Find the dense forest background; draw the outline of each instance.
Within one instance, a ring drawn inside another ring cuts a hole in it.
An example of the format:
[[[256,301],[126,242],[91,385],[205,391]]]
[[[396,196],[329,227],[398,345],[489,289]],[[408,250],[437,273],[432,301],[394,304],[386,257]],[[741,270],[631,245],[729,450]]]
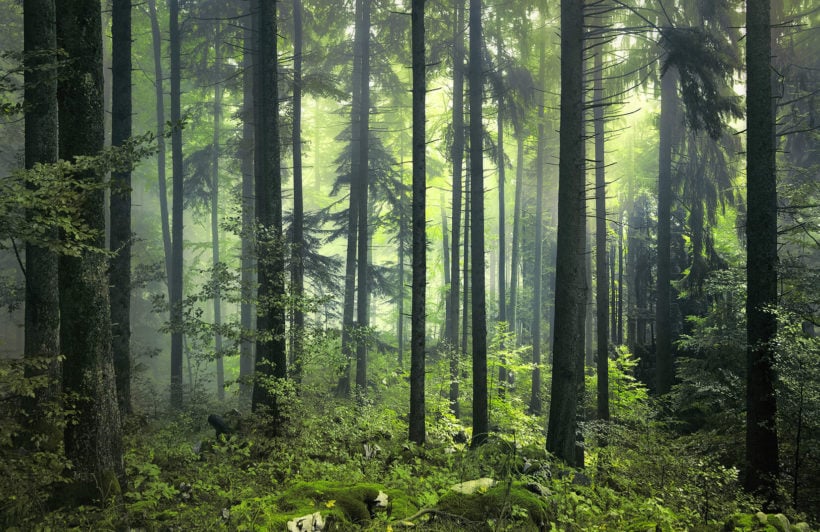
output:
[[[820,6],[802,0],[590,0],[573,2],[464,0],[144,0],[4,0],[0,44],[0,374],[0,522],[7,529],[380,530],[414,526],[430,529],[807,530],[820,524],[820,147],[818,130],[820,78]]]

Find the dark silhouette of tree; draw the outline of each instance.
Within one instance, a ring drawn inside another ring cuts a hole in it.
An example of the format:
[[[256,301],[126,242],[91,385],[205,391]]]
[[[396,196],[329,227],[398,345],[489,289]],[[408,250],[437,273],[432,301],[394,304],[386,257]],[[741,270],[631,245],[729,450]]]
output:
[[[88,503],[102,492],[105,498],[116,495],[125,483],[120,415],[117,399],[111,340],[108,265],[107,257],[98,251],[84,250],[77,256],[62,256],[59,260],[59,283],[61,323],[60,338],[61,351],[65,358],[63,366],[63,390],[74,399],[74,417],[65,430],[65,454],[72,461],[74,486],[72,497],[78,503]],[[62,71],[58,84],[59,154],[62,159],[71,160],[78,156],[98,154],[103,148],[104,135],[101,4],[91,0],[61,0],[56,3],[57,43],[66,53],[68,64]],[[102,175],[90,172],[71,176],[76,182],[101,185],[85,192],[80,208],[81,215],[90,228],[98,233],[92,245],[104,249],[105,213]]]
[[[553,332],[553,367],[550,410],[547,437],[547,449],[572,466],[583,466],[577,447],[577,415],[579,406],[578,371],[583,368],[584,347],[582,335],[585,303],[585,267],[584,263],[585,221],[584,210],[585,196],[584,161],[583,82],[584,18],[582,2],[562,2],[561,7],[561,87],[558,222],[555,292],[555,312]]]
[[[485,293],[484,200],[483,165],[483,128],[482,117],[484,73],[483,69],[482,4],[481,0],[470,0],[469,96],[470,112],[470,177],[471,185],[470,208],[472,220],[470,257],[471,268],[473,400],[473,438],[472,443],[474,447],[483,444],[487,437],[489,428],[487,380],[487,335]]]
[[[769,508],[776,506],[776,489],[779,470],[778,442],[776,421],[777,413],[774,366],[777,323],[773,308],[778,302],[777,203],[772,79],[771,68],[771,29],[769,0],[747,0],[746,68],[747,72],[747,222],[746,227],[747,243],[747,364],[746,457],[744,484],[747,490],[765,497]]]
[[[131,367],[130,340],[131,336],[131,302],[131,171],[112,173],[112,190],[110,204],[111,227],[110,232],[110,248],[115,254],[111,261],[110,278],[110,290],[112,333],[112,348],[114,357],[117,391],[121,414],[131,413],[130,371]],[[112,123],[111,146],[119,146],[131,136],[132,107],[131,96],[131,0],[115,0],[112,5]]]
[[[24,24],[24,98],[26,103],[25,112],[25,168],[30,169],[39,164],[56,162],[58,155],[58,126],[56,57],[55,0],[26,0],[23,6]],[[25,250],[26,261],[25,276],[25,319],[24,353],[26,358],[41,357],[55,357],[46,370],[49,382],[48,388],[35,399],[40,404],[57,398],[60,388],[60,366],[56,359],[60,352],[60,316],[57,254],[45,246],[27,242]],[[58,234],[56,229],[52,229],[43,236],[57,241]],[[32,377],[40,373],[27,366],[27,376]],[[33,407],[37,417],[40,409],[39,405]],[[28,213],[29,218],[37,213]]]
[[[452,176],[452,225],[451,234],[450,281],[448,294],[450,301],[448,308],[450,313],[445,318],[445,335],[451,350],[449,399],[451,412],[457,417],[460,413],[459,404],[460,358],[458,349],[459,335],[460,273],[460,251],[459,244],[461,239],[462,183],[464,152],[464,23],[464,14],[465,8],[463,0],[457,0],[455,4],[455,23],[453,29],[453,104],[452,117],[453,140],[451,150]],[[465,238],[467,229],[465,225]]]
[[[294,56],[293,71],[293,89],[292,93],[293,103],[292,133],[293,179],[293,220],[291,234],[291,298],[294,302],[291,312],[291,358],[292,372],[297,380],[301,378],[303,353],[303,341],[305,318],[303,308],[304,286],[304,212],[302,167],[302,90],[303,34],[303,8],[301,0],[293,0],[293,52]]]
[[[254,50],[256,54],[255,69],[255,162],[254,166],[256,199],[258,276],[258,307],[255,376],[252,404],[254,412],[267,408],[276,422],[278,417],[276,387],[276,379],[284,379],[287,375],[287,358],[285,336],[284,295],[284,262],[282,220],[281,157],[280,149],[279,122],[276,2],[257,0],[255,12],[258,22]]]
[[[413,142],[412,226],[413,230],[411,350],[409,440],[419,444],[425,442],[425,372],[426,282],[426,168],[425,103],[426,89],[424,5],[426,0],[412,0],[412,48]]]
[[[171,235],[172,249],[169,285],[171,320],[171,407],[181,408],[183,404],[182,364],[183,360],[183,336],[182,327],[183,311],[182,307],[183,285],[183,222],[184,189],[181,110],[181,82],[179,10],[178,0],[169,0],[170,88],[170,110],[172,126],[171,140],[172,148],[172,212]]]

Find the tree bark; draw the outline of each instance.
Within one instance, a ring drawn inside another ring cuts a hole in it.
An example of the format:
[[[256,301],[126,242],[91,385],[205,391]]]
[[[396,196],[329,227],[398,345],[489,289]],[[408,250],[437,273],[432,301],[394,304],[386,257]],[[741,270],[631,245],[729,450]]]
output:
[[[464,0],[457,0],[455,4],[456,18],[454,29],[453,86],[453,142],[451,154],[452,166],[452,219],[449,299],[450,297],[450,313],[446,322],[446,335],[452,351],[450,362],[450,380],[449,399],[451,411],[457,418],[460,412],[458,403],[460,372],[460,357],[458,353],[460,288],[460,254],[459,243],[461,239],[462,179],[464,152],[464,19]],[[465,243],[465,258],[467,252]]]
[[[171,273],[169,285],[171,316],[171,407],[180,409],[183,404],[182,364],[183,360],[182,305],[183,285],[183,217],[184,187],[181,119],[181,81],[179,11],[178,0],[169,0],[170,70],[170,111],[173,130],[171,135],[173,188],[172,195],[172,222],[171,226],[172,248]]]
[[[520,133],[517,137],[516,175],[515,190],[515,197],[513,217],[513,229],[511,247],[511,260],[509,314],[509,330],[516,334],[516,344],[519,345],[517,315],[518,276],[520,265],[520,249],[521,216],[523,193],[524,147],[524,135]]]
[[[577,415],[579,404],[578,371],[583,359],[583,340],[579,334],[583,327],[584,281],[585,272],[584,257],[585,225],[584,208],[584,189],[583,128],[583,6],[581,2],[562,2],[561,7],[561,92],[558,223],[555,294],[554,343],[551,400],[546,449],[572,466],[584,466],[578,462],[577,441]]]
[[[63,365],[63,390],[75,398],[73,423],[68,423],[65,430],[65,453],[73,464],[75,502],[89,502],[94,498],[115,496],[125,484],[120,414],[117,399],[112,349],[107,257],[99,252],[83,250],[78,257],[62,256],[59,261],[59,282],[61,323],[60,342],[65,361]],[[104,128],[101,8],[100,2],[91,0],[59,0],[57,4],[57,45],[64,49],[70,66],[62,71],[58,85],[59,121],[59,156],[66,161],[78,156],[98,154],[104,147]],[[104,248],[105,220],[104,194],[101,187],[86,192],[79,211],[90,228],[99,232],[93,244],[99,248]],[[102,184],[104,176],[93,174],[71,176],[78,182]]]
[[[747,391],[745,489],[765,498],[770,509],[775,507],[779,464],[777,429],[776,376],[774,371],[777,322],[772,309],[778,303],[777,282],[777,204],[774,114],[771,65],[771,29],[769,0],[747,0],[746,64],[747,68],[747,284]]]
[[[112,187],[110,209],[110,250],[115,253],[111,261],[110,276],[110,289],[112,337],[117,393],[120,410],[123,415],[131,413],[130,371],[131,367],[130,340],[131,252],[132,233],[131,228],[131,172],[113,172],[111,180]],[[114,0],[112,10],[112,123],[111,146],[119,146],[131,136],[132,108],[131,95],[132,91],[131,72],[131,0]]]
[[[410,387],[409,439],[421,445],[425,440],[425,336],[426,315],[425,311],[426,293],[426,171],[425,100],[426,94],[425,71],[425,53],[424,0],[413,0],[411,18],[412,32],[412,81],[413,110],[412,135],[413,173],[412,192],[413,196],[412,215],[413,239],[412,274],[411,368]]]
[[[469,57],[470,109],[470,164],[472,226],[470,227],[472,244],[471,251],[472,330],[473,404],[473,435],[472,446],[477,447],[485,442],[489,432],[487,379],[487,344],[485,290],[484,202],[483,165],[483,131],[482,114],[484,77],[482,55],[483,44],[481,16],[482,12],[482,0],[470,0],[470,53]]]
[[[657,246],[656,331],[656,391],[659,396],[670,392],[674,379],[674,370],[672,356],[671,323],[671,220],[672,186],[671,182],[672,162],[672,144],[673,130],[676,126],[675,113],[677,78],[677,71],[670,66],[661,80],[661,110],[659,140],[658,216]]]
[[[58,158],[58,118],[56,57],[54,53],[57,48],[56,33],[55,0],[26,0],[23,5],[24,23],[24,54],[25,70],[24,75],[25,125],[25,168],[30,169],[39,163],[45,164],[56,162]],[[60,353],[60,309],[58,279],[58,255],[44,247],[27,243],[25,250],[26,263],[25,280],[24,354],[26,358],[54,357],[46,370],[49,386],[35,398],[34,413],[39,419],[41,404],[57,399],[60,391],[60,377],[61,367],[56,358]],[[27,366],[26,375],[31,377],[41,374]],[[42,236],[56,240],[58,236],[54,230]],[[52,444],[56,448],[56,440]]]
[[[596,278],[597,364],[597,415],[600,420],[608,421],[610,417],[609,406],[609,385],[608,378],[609,316],[608,297],[609,286],[608,269],[606,192],[605,169],[605,138],[603,76],[603,52],[600,48],[595,52],[594,63],[593,115],[594,123],[595,156],[596,248]]]
[[[368,206],[369,178],[369,129],[370,95],[370,0],[358,0],[361,11],[361,28],[356,38],[361,42],[359,47],[361,67],[360,97],[359,114],[359,167],[358,178],[359,182],[358,211],[357,277],[358,281],[356,310],[358,330],[356,356],[356,381],[357,393],[365,395],[367,390],[367,346],[370,334],[366,331],[369,324],[369,297],[370,293],[369,270],[369,210]]]
[[[301,381],[303,352],[303,341],[305,318],[303,309],[304,285],[304,238],[303,234],[304,216],[302,159],[302,102],[303,8],[301,0],[293,0],[293,25],[294,29],[293,44],[294,61],[293,82],[292,150],[293,156],[293,218],[291,252],[291,299],[293,300],[291,330],[291,360],[292,370],[295,380]]]
[[[253,412],[268,408],[275,422],[274,431],[278,430],[278,417],[276,380],[287,378],[287,359],[285,335],[284,296],[284,259],[282,225],[281,155],[280,151],[277,46],[277,11],[276,2],[257,0],[256,13],[258,24],[255,50],[257,54],[255,64],[256,83],[255,160],[256,215],[261,234],[257,239],[257,255],[259,263],[259,310],[257,328],[260,333],[256,343],[255,379],[252,400]]]

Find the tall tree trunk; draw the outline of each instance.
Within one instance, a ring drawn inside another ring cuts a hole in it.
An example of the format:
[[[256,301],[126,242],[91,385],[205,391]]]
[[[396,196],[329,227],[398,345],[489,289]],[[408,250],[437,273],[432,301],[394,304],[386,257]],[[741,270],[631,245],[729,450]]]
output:
[[[470,215],[471,210],[470,203],[470,179],[466,179],[465,184],[464,235],[463,258],[462,313],[461,348],[456,362],[459,366],[464,357],[468,355],[469,341],[471,329],[468,325],[470,314],[470,303],[471,299],[470,284],[471,253],[470,238],[470,230],[471,226]],[[456,384],[456,388],[461,380],[466,377],[466,372],[460,370]],[[470,165],[469,158],[467,158],[467,176],[470,177]],[[456,417],[459,417],[458,406],[456,402]],[[454,397],[458,398],[458,388]]]
[[[450,313],[446,322],[446,336],[451,347],[449,400],[451,412],[458,418],[459,413],[458,401],[460,373],[458,348],[460,288],[460,255],[459,244],[461,235],[462,179],[464,152],[464,24],[464,0],[455,0],[456,22],[454,27],[453,88],[453,142],[451,154],[452,164],[452,224],[449,297],[450,301]],[[465,243],[465,260],[467,251]],[[465,226],[465,239],[467,230]]]
[[[583,6],[581,2],[562,2],[561,7],[561,89],[558,224],[555,294],[554,343],[551,400],[547,438],[547,449],[572,466],[584,466],[578,462],[577,444],[578,380],[579,358],[583,359],[583,340],[580,334],[584,317],[581,310],[584,299],[584,251],[585,229],[584,210],[583,107]]]
[[[357,337],[356,363],[356,382],[357,392],[364,395],[367,389],[367,345],[369,341],[369,335],[366,331],[369,324],[369,297],[370,293],[369,270],[369,212],[368,203],[369,181],[369,123],[370,101],[370,0],[359,0],[359,5],[362,12],[360,33],[356,35],[360,42],[361,80],[360,84],[359,127],[359,155],[358,238],[357,251],[358,255],[357,266],[357,327],[360,333]]]
[[[252,15],[252,5],[247,12],[249,18],[243,32],[244,49],[243,54],[243,119],[241,152],[242,192],[241,268],[241,294],[240,319],[242,334],[240,345],[240,356],[239,383],[241,404],[246,407],[250,405],[253,387],[251,382],[254,369],[254,340],[256,280],[255,269],[255,232],[254,153],[254,129],[255,125],[254,98],[254,44],[255,33],[254,28],[256,17]]]
[[[211,226],[212,248],[212,262],[215,274],[220,261],[219,236],[219,159],[221,148],[220,136],[222,115],[222,88],[220,84],[221,75],[218,82],[214,85],[212,158],[211,165],[212,172],[211,195]],[[223,341],[221,331],[221,290],[217,281],[214,287],[213,307],[214,311],[214,324],[216,328],[215,339],[217,394],[218,400],[224,400],[224,382]],[[215,57],[215,66],[220,73],[223,59],[222,52],[220,26],[217,22],[216,38],[214,43]]]
[[[65,454],[72,461],[75,489],[73,495],[76,502],[86,503],[97,497],[107,498],[116,495],[125,482],[120,415],[117,399],[111,338],[108,261],[100,252],[84,250],[76,257],[63,256],[59,260],[59,282],[61,323],[60,338],[61,351],[65,358],[63,366],[63,386],[65,392],[75,397],[73,422],[67,424],[65,431]],[[59,157],[71,161],[74,157],[96,155],[103,149],[104,139],[101,4],[92,0],[61,0],[56,3],[58,46],[65,50],[70,67],[62,70],[58,85]],[[102,188],[85,193],[80,209],[83,219],[98,235],[93,243],[98,248],[104,248],[105,220],[104,194]],[[79,182],[102,184],[104,176],[90,173],[71,177]]]
[[[25,167],[30,170],[37,163],[48,164],[58,160],[58,129],[56,52],[55,0],[26,0],[23,7],[24,21],[24,53],[25,69],[24,76],[25,124]],[[26,358],[45,357],[54,358],[45,371],[49,383],[45,390],[39,391],[31,408],[38,424],[45,420],[41,406],[59,397],[61,367],[56,357],[60,354],[60,311],[57,254],[45,248],[27,242],[25,250],[26,263],[25,280],[24,353]],[[57,449],[57,439],[62,435],[58,433],[48,443],[49,448]],[[58,235],[56,230],[51,230],[42,237],[56,240]],[[25,375],[32,377],[41,373],[27,366]],[[32,212],[28,216],[37,216]]]
[[[673,140],[673,130],[676,126],[675,115],[677,72],[672,66],[663,75],[661,83],[661,110],[659,140],[658,216],[657,247],[657,265],[656,338],[656,390],[659,396],[668,393],[674,381],[674,370],[672,356],[671,323],[671,220],[672,186],[671,181]]]
[[[130,369],[131,365],[130,342],[131,251],[131,172],[112,173],[112,187],[110,209],[110,248],[115,254],[111,261],[110,276],[110,290],[112,333],[112,347],[114,358],[116,385],[120,410],[123,415],[131,413]],[[114,0],[112,11],[112,125],[111,146],[119,146],[131,136],[132,109],[131,94],[131,0]]]
[[[413,243],[412,270],[412,297],[411,352],[409,439],[418,444],[425,442],[425,334],[426,316],[425,312],[426,292],[426,163],[425,110],[426,88],[424,8],[425,0],[412,0],[412,86],[413,108],[412,135],[413,173],[412,192],[413,196],[412,213]]]
[[[405,248],[404,244],[406,237],[406,221],[404,215],[404,205],[406,200],[403,191],[400,198],[398,240],[398,271],[399,275],[398,284],[397,311],[397,328],[398,358],[397,362],[400,369],[404,367],[404,329],[405,271]],[[402,182],[403,180],[403,171],[402,173]]]
[[[498,81],[496,89],[497,93],[497,113],[496,117],[498,172],[498,303],[499,310],[498,322],[507,323],[506,296],[506,253],[505,172],[504,132],[503,125],[503,95],[504,87],[502,66],[499,62],[497,77]],[[498,371],[499,396],[504,396],[508,382],[508,373],[504,355],[505,347],[503,343],[500,347],[501,356]],[[502,57],[502,44],[500,18],[497,12],[498,32],[497,46],[498,50],[498,58]]]
[[[766,498],[769,507],[775,507],[779,460],[776,421],[777,414],[774,340],[777,332],[776,316],[771,309],[778,303],[777,282],[777,205],[774,114],[771,74],[771,41],[770,0],[747,0],[746,64],[747,68],[747,275],[747,394],[745,488]]]
[[[162,38],[156,6],[156,0],[147,0],[152,34],[152,42],[155,79],[154,78],[157,128],[157,169],[161,223],[165,264],[165,271],[170,295],[172,246],[167,197],[165,128],[164,77],[162,65]]]
[[[532,350],[533,364],[532,387],[529,408],[529,412],[534,415],[540,414],[542,409],[541,389],[542,385],[541,372],[542,352],[542,305],[543,237],[543,218],[544,156],[545,142],[544,119],[544,101],[543,92],[539,92],[538,100],[538,120],[537,129],[538,133],[536,159],[536,204],[534,250],[534,276],[532,318]],[[541,46],[539,68],[539,87],[545,87],[546,65],[545,46]]]
[[[623,230],[623,214],[619,223],[618,244],[618,279],[617,288],[618,292],[617,301],[617,311],[618,315],[617,324],[617,344],[622,346],[624,342],[623,333],[623,304],[624,282],[624,254],[623,243],[624,239]]]
[[[254,135],[255,141],[255,162],[256,214],[261,233],[258,238],[259,284],[258,292],[259,308],[257,328],[263,336],[257,336],[256,350],[255,379],[252,401],[253,412],[267,407],[275,421],[274,431],[278,431],[278,412],[275,380],[287,378],[287,359],[285,335],[284,296],[284,259],[282,229],[281,155],[280,151],[277,54],[277,9],[276,2],[257,0],[256,15],[258,19],[258,30],[256,34],[255,93],[256,114]]]
[[[523,196],[524,144],[524,136],[521,132],[517,137],[516,177],[515,188],[515,197],[513,219],[513,228],[511,248],[510,296],[509,303],[509,330],[516,334],[516,344],[519,344],[518,335],[517,312],[518,277],[520,262],[520,254],[519,249],[520,245],[521,219],[521,215]]]
[[[294,47],[292,141],[293,165],[293,215],[291,261],[291,298],[294,302],[292,310],[291,337],[291,356],[292,372],[297,382],[302,378],[303,341],[305,318],[303,309],[304,285],[304,241],[303,230],[304,220],[302,154],[302,105],[303,11],[302,0],[293,0],[293,24],[294,28],[293,43]]]
[[[173,177],[172,206],[172,225],[171,229],[172,245],[171,276],[169,284],[172,334],[171,341],[171,407],[181,409],[183,402],[182,365],[183,357],[182,309],[183,279],[183,215],[184,187],[181,118],[181,83],[179,11],[178,0],[169,0],[170,70],[171,93],[170,93],[172,132],[172,173]]]
[[[607,256],[607,224],[605,166],[605,138],[603,76],[603,50],[599,49],[595,51],[594,62],[593,117],[594,121],[595,159],[596,247],[596,280],[597,362],[597,418],[608,422],[610,415],[609,407],[608,350],[609,336],[608,332],[609,317],[608,296],[609,286]]]
[[[472,244],[471,251],[472,331],[473,403],[473,447],[480,445],[486,440],[489,431],[487,377],[487,345],[485,289],[484,200],[483,167],[483,131],[482,114],[484,77],[482,55],[483,44],[481,16],[482,12],[482,0],[470,0],[470,49],[469,53],[470,113],[470,164],[472,226],[470,227]]]
[[[341,349],[344,360],[344,366],[337,385],[336,394],[341,397],[350,396],[350,370],[354,352],[354,328],[358,325],[353,322],[356,302],[357,253],[359,216],[361,185],[359,177],[361,164],[360,135],[361,130],[360,121],[363,115],[360,111],[361,103],[362,62],[361,57],[361,37],[363,20],[361,2],[364,0],[356,0],[354,50],[352,70],[351,140],[351,161],[349,191],[348,232],[346,254],[345,279],[343,307]]]

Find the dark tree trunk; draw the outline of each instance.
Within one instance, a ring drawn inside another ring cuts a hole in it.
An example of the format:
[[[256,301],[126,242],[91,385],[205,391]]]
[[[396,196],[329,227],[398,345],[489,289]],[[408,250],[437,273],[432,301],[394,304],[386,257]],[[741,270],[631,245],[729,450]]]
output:
[[[303,308],[304,286],[304,243],[303,230],[304,218],[302,164],[302,99],[303,9],[301,0],[293,0],[293,23],[294,29],[293,44],[294,50],[292,140],[293,166],[293,215],[291,261],[291,297],[294,302],[292,309],[291,336],[291,361],[293,377],[298,381],[302,379],[303,339],[305,318]]]
[[[25,71],[24,75],[25,123],[25,167],[30,170],[37,163],[56,163],[58,156],[58,119],[56,58],[53,54],[56,50],[55,0],[25,0],[24,5],[24,51]],[[36,402],[40,404],[57,399],[60,389],[60,366],[56,359],[60,352],[60,309],[58,279],[58,256],[47,248],[27,243],[25,253],[26,259],[25,282],[25,326],[24,353],[26,358],[41,357],[55,357],[46,370],[49,384],[45,391],[37,394]],[[56,240],[58,236],[56,231],[49,231],[43,238]],[[30,377],[41,374],[28,366],[25,373]],[[40,422],[40,406],[33,406],[35,415]],[[56,448],[59,432],[50,444],[50,448]]]
[[[253,339],[255,322],[255,307],[254,302],[256,293],[255,256],[254,134],[254,72],[253,63],[254,31],[253,26],[257,18],[251,15],[252,8],[248,7],[248,15],[251,20],[247,22],[243,34],[244,47],[243,58],[243,119],[241,152],[242,192],[241,271],[241,290],[242,300],[240,310],[240,320],[242,331],[242,337],[240,343],[240,359],[239,380],[241,404],[246,407],[250,404],[253,387],[251,381],[253,377],[255,343]]]
[[[345,360],[336,390],[338,396],[345,397],[350,396],[350,370],[354,352],[354,329],[358,324],[354,323],[354,315],[356,304],[357,253],[360,199],[361,191],[360,173],[361,161],[360,138],[362,114],[360,110],[361,105],[362,59],[362,31],[363,17],[361,2],[364,0],[356,0],[354,50],[352,70],[351,140],[351,158],[349,194],[348,225],[342,327],[341,349]]]
[[[65,358],[63,366],[63,386],[66,393],[75,395],[73,422],[67,424],[65,431],[65,454],[72,462],[76,490],[73,494],[76,502],[90,502],[93,498],[114,496],[125,483],[120,415],[117,399],[112,348],[107,258],[102,253],[85,250],[76,257],[62,256],[59,261],[59,283],[61,324],[60,339],[61,351]],[[91,0],[61,0],[56,3],[58,46],[65,50],[70,67],[63,69],[58,85],[59,119],[59,156],[70,161],[76,156],[97,155],[104,147],[104,136],[101,4]],[[101,189],[86,192],[80,207],[81,215],[90,228],[99,232],[93,244],[100,249],[104,247],[105,221],[104,193]],[[71,176],[78,181],[102,183],[104,175],[87,174]]]
[[[282,227],[281,157],[280,152],[277,53],[277,11],[275,2],[257,0],[256,9],[258,28],[256,35],[255,88],[255,165],[256,213],[260,234],[257,238],[257,254],[259,266],[258,311],[256,352],[255,377],[252,404],[253,412],[268,409],[274,420],[274,431],[279,431],[276,388],[276,380],[287,377],[287,359],[285,335],[284,298],[284,257]]]
[[[425,98],[426,94],[425,71],[425,53],[424,0],[412,0],[412,80],[413,113],[412,132],[413,175],[412,192],[413,196],[412,213],[413,243],[412,270],[412,296],[410,397],[409,440],[419,444],[425,442],[425,330],[426,318],[425,311],[426,289],[426,173]]]
[[[536,203],[534,249],[534,275],[532,319],[532,350],[533,364],[532,387],[529,408],[529,412],[534,415],[540,415],[542,408],[541,389],[542,385],[541,372],[542,352],[542,335],[541,326],[542,322],[543,234],[543,219],[544,155],[545,144],[543,92],[539,92],[536,159]],[[541,46],[539,68],[539,87],[545,87],[546,65],[545,46]]]
[[[472,215],[471,240],[472,341],[473,393],[473,447],[480,445],[486,440],[489,431],[487,377],[487,345],[485,289],[484,200],[483,165],[483,126],[482,122],[483,84],[484,77],[482,55],[483,44],[481,16],[482,12],[482,0],[470,0],[470,53],[469,57],[470,109],[470,169],[471,191],[470,203]]]
[[[214,86],[212,158],[211,165],[212,174],[211,179],[211,216],[212,260],[213,267],[217,268],[220,262],[219,229],[219,157],[221,149],[220,137],[222,114],[222,88],[218,81]],[[223,339],[220,331],[222,322],[221,315],[221,293],[218,281],[214,288],[213,306],[214,312],[214,324],[216,328],[215,339],[216,372],[217,386],[217,397],[220,401],[224,400],[224,384]],[[219,73],[223,62],[220,26],[217,22],[216,38],[214,43],[215,57],[215,67]],[[222,80],[220,75],[217,80]]]
[[[462,307],[461,347],[456,360],[457,367],[460,367],[461,361],[468,355],[469,341],[471,329],[468,325],[470,314],[470,273],[471,261],[470,230],[471,226],[470,215],[471,210],[470,205],[470,179],[465,179],[465,188],[464,231],[463,264]],[[466,377],[466,372],[462,371],[458,373],[458,381],[456,381],[456,392],[455,397],[458,398],[458,383]],[[467,175],[469,178],[470,172],[470,163],[468,157],[467,162]],[[458,403],[456,403],[456,417],[459,417],[459,412]]]
[[[774,342],[777,331],[776,315],[771,310],[778,303],[777,282],[777,204],[774,117],[771,72],[770,0],[747,0],[747,25],[746,48],[747,74],[747,281],[747,394],[745,486],[748,491],[764,496],[770,509],[775,506],[779,465],[778,442],[776,426],[777,409],[776,400],[775,349]]]
[[[112,187],[110,209],[110,248],[115,254],[111,261],[110,272],[110,289],[112,337],[117,392],[121,414],[131,413],[130,370],[131,366],[130,343],[131,248],[131,171],[112,174],[111,183]],[[132,109],[131,94],[131,0],[114,0],[112,11],[112,123],[111,146],[118,146],[131,136]]]
[[[609,338],[608,330],[609,318],[608,296],[609,286],[607,258],[607,226],[605,164],[605,138],[603,78],[603,51],[599,49],[595,52],[594,63],[594,82],[593,105],[595,151],[596,250],[596,294],[597,346],[597,415],[599,420],[609,420],[608,344]],[[587,334],[592,335],[590,330]]]
[[[25,365],[25,375],[30,378],[44,376],[48,379],[46,387],[37,391],[36,395],[24,403],[19,416],[23,426],[31,429],[30,436],[37,435],[43,439],[38,442],[42,449],[57,450],[63,437],[63,429],[55,428],[48,418],[48,404],[60,401],[62,367],[57,357],[60,353],[60,310],[57,254],[44,247],[27,242],[25,248],[25,281],[24,356],[28,359],[50,357],[47,367]],[[24,80],[25,120],[25,167],[30,170],[38,163],[45,164],[57,162],[58,156],[58,132],[57,75],[55,4],[54,0],[25,0],[24,5]],[[48,230],[42,235],[44,240],[56,241],[59,237],[58,230]],[[28,437],[24,444],[28,449],[35,446],[35,439]],[[31,210],[27,215],[29,221],[40,214]]]
[[[183,276],[183,213],[184,189],[181,116],[181,83],[179,9],[178,0],[169,0],[170,67],[171,101],[170,115],[173,129],[171,138],[172,148],[172,173],[173,177],[172,206],[172,225],[171,229],[172,249],[171,272],[169,282],[171,317],[171,407],[181,409],[183,402],[183,384],[182,380],[183,352],[182,314]]]
[[[674,380],[674,370],[672,356],[671,323],[671,218],[672,191],[671,176],[672,168],[673,130],[676,126],[675,113],[677,74],[673,66],[665,72],[661,81],[661,110],[659,140],[658,216],[657,249],[657,265],[656,338],[656,389],[658,396],[669,392]]]
[[[584,256],[585,227],[584,206],[583,93],[583,6],[581,2],[563,2],[561,6],[561,92],[558,224],[555,294],[554,343],[551,400],[546,449],[572,466],[584,466],[578,462],[577,441],[577,415],[579,406],[578,371],[583,359],[583,339],[579,333],[583,328],[584,280],[585,273]]]
[[[455,5],[456,21],[454,28],[453,105],[453,144],[451,153],[452,165],[452,223],[449,296],[450,300],[450,313],[446,320],[446,336],[451,349],[449,398],[451,411],[457,418],[460,412],[458,402],[460,374],[458,348],[460,288],[460,253],[459,244],[461,236],[462,179],[464,152],[464,104],[463,100],[464,88],[464,16],[465,7],[463,0],[457,0]],[[465,246],[465,260],[467,251]]]
[[[357,337],[356,362],[356,385],[358,393],[364,395],[367,389],[367,346],[370,335],[366,332],[369,324],[369,297],[370,293],[369,278],[369,214],[368,201],[369,179],[369,128],[370,94],[370,0],[359,0],[359,7],[361,11],[361,28],[356,38],[360,41],[360,54],[361,70],[359,118],[359,169],[358,176],[353,176],[359,180],[358,212],[357,277],[357,301],[356,305],[357,327],[360,333]]]
[[[404,368],[404,352],[405,348],[404,341],[404,314],[405,292],[405,248],[404,244],[406,239],[406,220],[404,216],[404,206],[406,199],[402,191],[399,213],[398,246],[398,265],[399,281],[397,303],[397,324],[398,364],[399,368]]]
[[[622,215],[618,235],[618,278],[617,289],[618,293],[617,298],[617,311],[618,315],[617,324],[617,344],[622,346],[624,342],[623,335],[623,302],[624,280],[624,257],[623,242],[624,238],[623,233],[623,217]]]

